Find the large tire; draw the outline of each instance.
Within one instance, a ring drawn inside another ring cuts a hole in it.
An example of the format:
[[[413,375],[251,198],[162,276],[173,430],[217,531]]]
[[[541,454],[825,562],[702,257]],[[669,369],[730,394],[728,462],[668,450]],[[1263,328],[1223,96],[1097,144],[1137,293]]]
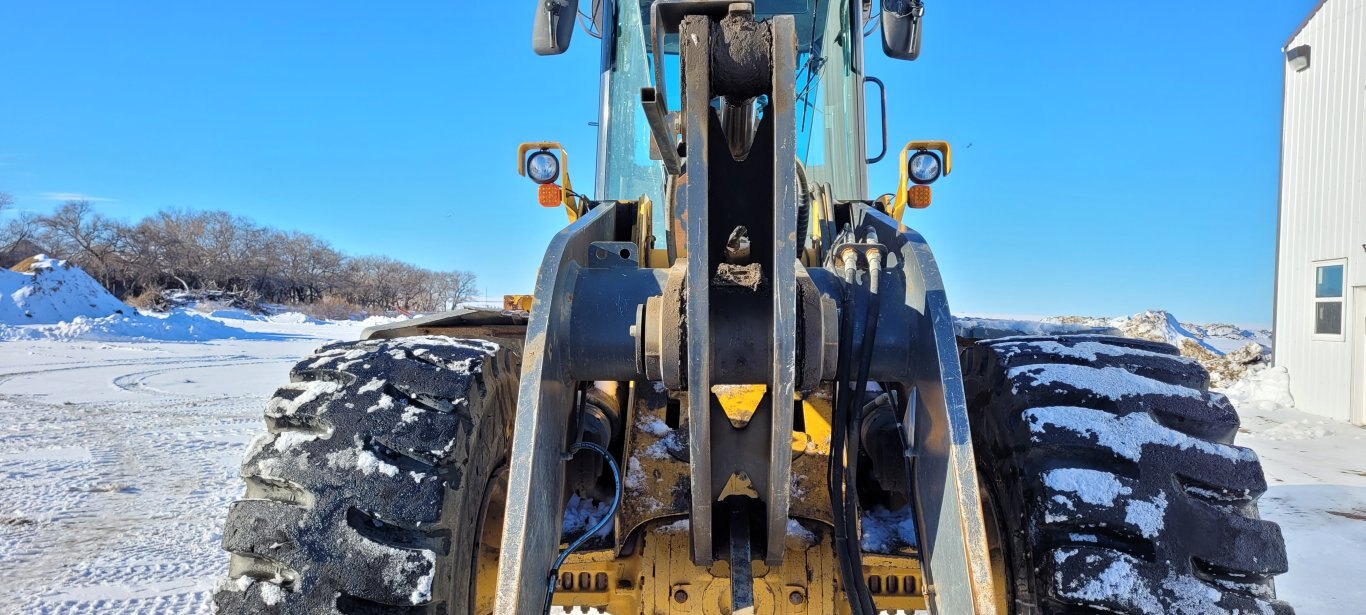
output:
[[[1206,371],[1168,345],[1123,338],[1079,336],[1021,338],[983,341],[965,350],[963,364],[975,451],[986,499],[988,522],[998,530],[1010,612],[1024,615],[1105,612],[1143,614],[1292,613],[1290,606],[1276,600],[1272,577],[1288,569],[1280,527],[1259,519],[1255,502],[1267,487],[1256,453],[1231,444],[1240,421],[1225,396],[1209,391]]]
[[[506,462],[516,390],[516,358],[490,342],[431,337],[330,344],[292,368],[291,383],[279,389],[266,408],[267,433],[250,446],[241,469],[247,495],[231,506],[223,533],[223,547],[231,553],[230,575],[215,592],[215,604],[221,613],[470,613],[475,556],[480,539],[481,509],[492,478]]]

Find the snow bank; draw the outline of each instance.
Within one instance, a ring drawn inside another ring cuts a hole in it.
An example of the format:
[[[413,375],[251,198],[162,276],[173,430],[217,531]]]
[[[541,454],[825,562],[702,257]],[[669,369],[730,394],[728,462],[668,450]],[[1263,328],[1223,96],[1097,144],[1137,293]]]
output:
[[[0,341],[27,340],[51,340],[60,341],[83,340],[108,341],[175,341],[194,342],[221,339],[264,339],[278,337],[273,335],[249,332],[193,313],[177,312],[159,316],[139,313],[129,308],[131,314],[108,316],[101,318],[78,316],[66,322],[44,325],[0,325]]]
[[[400,315],[393,316],[383,315],[374,315],[359,321],[360,325],[367,327],[389,324],[409,320],[414,317]]]
[[[66,262],[41,255],[33,258],[26,271],[0,270],[0,325],[54,324],[72,320],[77,317],[91,317],[96,318],[119,314],[131,314],[135,311],[107,292],[102,285],[79,268]]]
[[[1212,385],[1218,387],[1230,386],[1239,380],[1249,368],[1267,364],[1270,351],[1270,332],[1263,330],[1250,330],[1223,323],[1200,325],[1180,322],[1172,313],[1161,310],[1150,310],[1130,316],[1110,318],[1106,317],[1071,316],[1052,317],[1036,320],[960,317],[954,318],[956,333],[962,337],[980,339],[1019,336],[1063,335],[1080,333],[1114,335],[1172,344],[1185,356],[1197,360],[1210,374]]]
[[[1217,354],[1221,352],[1202,337],[1198,336],[1180,322],[1174,315],[1162,310],[1146,311],[1118,321],[1118,328],[1129,337],[1169,343],[1179,347],[1188,341],[1195,344],[1200,348]]]
[[[38,255],[28,264],[27,271],[0,270],[0,340],[91,340],[110,341],[129,340],[196,341],[227,338],[245,339],[259,336],[205,317],[185,312],[175,312],[164,315],[143,314],[118,300],[80,268],[67,262]]]
[[[292,324],[321,325],[342,323],[366,327],[380,325],[409,320],[410,317],[401,315],[395,316],[379,315],[371,316],[361,319],[326,320],[314,317],[297,311],[293,311],[253,313],[247,310],[235,308],[209,310],[208,315],[218,319],[264,322],[278,324]]]
[[[1294,399],[1289,390],[1289,375],[1285,367],[1261,367],[1250,371],[1241,379],[1222,391],[1242,415],[1255,414],[1260,419],[1272,418],[1268,425],[1258,431],[1256,436],[1272,441],[1318,440],[1341,434],[1351,434],[1360,439],[1366,431],[1359,427],[1330,419],[1296,411]]]
[[[208,312],[209,316],[222,319],[266,322],[280,324],[325,324],[329,321],[321,320],[296,311],[289,311],[275,314],[261,313],[253,313],[246,310],[235,308],[217,309]]]
[[[291,311],[267,316],[264,319],[269,322],[287,324],[322,324],[325,322],[307,315],[300,312]]]
[[[1286,368],[1278,366],[1251,369],[1239,380],[1222,391],[1241,412],[1253,411],[1268,412],[1283,408],[1288,409],[1295,407],[1295,402],[1289,388],[1289,375]]]
[[[963,316],[954,316],[955,334],[961,337],[981,339],[1024,335],[1035,336],[1067,335],[1072,334],[1119,334],[1105,322],[1091,323],[1066,323],[1031,320],[994,318]]]
[[[1164,310],[1149,310],[1134,315],[1117,317],[1064,316],[1044,318],[1042,322],[1048,324],[1062,324],[1080,327],[1111,328],[1128,337],[1168,343],[1180,348],[1184,344],[1192,344],[1217,355],[1223,355],[1253,343],[1267,350],[1270,345],[1270,332],[1265,330],[1251,330],[1224,323],[1204,324],[1183,323],[1172,314]]]

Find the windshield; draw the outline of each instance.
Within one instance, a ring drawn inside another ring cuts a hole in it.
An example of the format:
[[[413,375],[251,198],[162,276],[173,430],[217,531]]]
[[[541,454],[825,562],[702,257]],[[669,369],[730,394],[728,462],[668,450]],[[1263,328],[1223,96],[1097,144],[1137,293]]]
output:
[[[855,3],[838,0],[812,0],[819,18],[810,20],[809,44],[799,46],[796,103],[797,146],[799,158],[805,166],[809,180],[815,184],[830,183],[835,197],[843,199],[866,199],[866,175],[863,88],[859,29],[854,22],[859,16],[853,9]],[[799,28],[799,39],[804,39]]]
[[[838,199],[866,198],[866,177],[863,114],[859,14],[847,0],[756,0],[756,18],[763,19],[779,14],[793,14],[798,35],[796,124],[798,133],[797,151],[812,183],[830,183]],[[612,0],[616,15],[609,15],[610,30],[604,44],[597,194],[598,199],[635,199],[645,194],[658,206],[663,203],[664,167],[649,156],[649,128],[638,97],[641,88],[653,85],[651,49],[648,22],[652,0]],[[676,35],[671,35],[663,44],[666,85],[671,111],[677,111],[680,100]],[[662,237],[663,212],[656,212],[656,237]]]

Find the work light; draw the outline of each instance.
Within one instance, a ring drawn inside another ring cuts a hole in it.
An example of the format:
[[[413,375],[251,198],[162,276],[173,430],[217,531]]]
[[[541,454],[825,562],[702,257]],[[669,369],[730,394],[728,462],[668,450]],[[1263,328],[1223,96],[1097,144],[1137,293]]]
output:
[[[551,152],[544,150],[533,152],[526,160],[526,173],[536,184],[550,184],[558,178],[560,173],[560,165],[557,157]]]
[[[912,155],[907,162],[907,169],[909,177],[913,183],[923,185],[931,184],[940,177],[942,170],[941,159],[937,153],[926,150],[921,150]]]

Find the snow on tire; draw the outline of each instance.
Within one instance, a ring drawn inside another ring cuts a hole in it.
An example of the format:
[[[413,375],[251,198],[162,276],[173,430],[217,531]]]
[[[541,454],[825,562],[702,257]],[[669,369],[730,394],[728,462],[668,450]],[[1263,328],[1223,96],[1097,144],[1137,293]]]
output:
[[[1198,364],[1164,343],[1096,336],[1006,338],[980,342],[964,351],[963,365],[975,450],[989,509],[1000,530],[1011,613],[1031,615],[1101,611],[1138,614],[1293,613],[1291,607],[1275,599],[1273,576],[1287,570],[1284,542],[1278,525],[1258,519],[1256,500],[1267,488],[1256,453],[1232,444],[1238,425],[1238,414],[1223,395],[1208,391],[1208,376]]]
[[[474,545],[479,539],[478,519],[489,478],[506,460],[516,389],[516,358],[490,342],[433,337],[416,337],[331,344],[294,366],[290,383],[278,389],[265,412],[269,432],[252,443],[241,467],[247,495],[231,506],[223,533],[223,548],[231,553],[230,575],[214,593],[219,613],[463,613],[469,611]]]

